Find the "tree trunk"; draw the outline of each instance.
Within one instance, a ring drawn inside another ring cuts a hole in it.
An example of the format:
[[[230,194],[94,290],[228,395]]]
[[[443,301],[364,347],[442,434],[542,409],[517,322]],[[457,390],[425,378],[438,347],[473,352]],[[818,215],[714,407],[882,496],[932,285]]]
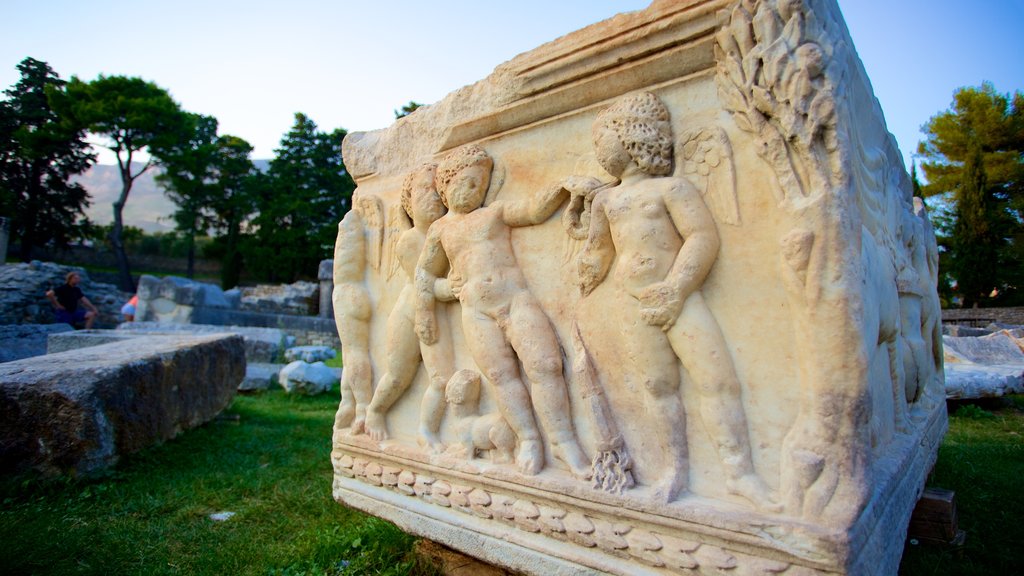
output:
[[[195,231],[194,228],[189,231],[187,249],[187,263],[186,276],[189,280],[194,279],[195,257]]]
[[[221,285],[223,289],[227,290],[238,286],[240,279],[241,257],[238,245],[240,232],[240,223],[232,221],[228,226],[225,253],[222,263]]]
[[[39,203],[42,196],[41,170],[36,161],[32,163],[27,192],[26,213],[21,219],[21,233],[19,251],[19,259],[24,262],[29,262],[32,258],[33,249],[37,240],[37,219],[39,212]]]
[[[109,237],[117,261],[119,280],[119,288],[124,291],[135,293],[135,287],[131,273],[128,259],[123,242],[123,222],[122,213],[134,180],[130,172],[130,157],[127,163],[121,163],[120,170],[123,187],[120,197],[113,204],[113,223]]]

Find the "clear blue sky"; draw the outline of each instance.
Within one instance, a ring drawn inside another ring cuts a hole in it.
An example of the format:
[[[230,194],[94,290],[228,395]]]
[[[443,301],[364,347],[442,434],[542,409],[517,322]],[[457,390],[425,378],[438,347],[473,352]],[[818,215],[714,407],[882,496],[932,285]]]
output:
[[[359,0],[224,1],[32,0],[0,0],[0,90],[17,82],[16,64],[27,55],[48,62],[64,79],[74,75],[89,81],[99,74],[140,76],[164,87],[189,111],[217,116],[223,133],[239,135],[254,145],[256,158],[269,158],[298,111],[306,113],[324,130],[342,127],[350,131],[380,128],[393,122],[393,110],[412,99],[427,104],[488,75],[496,65],[552,39],[620,12],[645,8],[648,0],[520,0],[516,2]],[[990,80],[1000,92],[1024,91],[1024,62],[1021,35],[1024,30],[1024,0],[838,0],[892,132],[908,161],[921,137],[919,128],[929,117],[949,106],[954,88]]]

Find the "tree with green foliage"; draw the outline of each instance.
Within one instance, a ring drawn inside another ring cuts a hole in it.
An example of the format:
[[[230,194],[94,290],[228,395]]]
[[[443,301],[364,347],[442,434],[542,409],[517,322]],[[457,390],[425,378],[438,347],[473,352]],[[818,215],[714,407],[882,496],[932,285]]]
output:
[[[178,129],[186,120],[180,107],[164,89],[153,83],[134,77],[100,75],[96,80],[86,82],[73,77],[67,85],[65,94],[54,102],[56,108],[79,125],[85,126],[90,133],[101,138],[100,145],[116,154],[123,189],[113,205],[113,223],[110,236],[111,245],[117,258],[120,289],[134,292],[134,284],[122,239],[123,223],[122,213],[135,180],[156,163],[162,149],[173,146],[179,134]],[[148,152],[149,156],[140,168],[134,161],[139,154]]]
[[[66,85],[47,63],[26,57],[17,67],[22,76],[18,83],[4,92],[6,99],[0,102],[0,214],[11,218],[12,239],[19,244],[19,258],[24,261],[31,260],[34,247],[49,245],[64,247],[72,240],[83,236],[89,224],[83,210],[89,205],[89,194],[80,184],[68,182],[71,176],[87,170],[94,160],[84,130],[72,123],[64,121],[51,104],[46,92],[61,93]]]
[[[167,196],[177,207],[173,216],[177,230],[183,232],[188,245],[186,275],[190,279],[194,277],[195,252],[195,237],[209,228],[209,221],[205,213],[216,185],[214,167],[217,151],[217,121],[214,117],[185,113],[183,117],[186,121],[178,126],[178,137],[174,143],[166,145],[160,150],[162,170],[156,177],[156,181],[163,187]]]
[[[922,129],[927,138],[918,147],[927,183],[920,188],[925,197],[939,196],[950,205],[949,219],[937,222],[944,249],[941,270],[953,278],[963,306],[1015,304],[1024,296],[1024,156],[1024,96],[1019,91],[1011,95],[998,93],[989,82],[979,87],[967,87],[956,90],[951,108],[932,117]]]
[[[417,109],[424,105],[413,101],[409,101],[409,103],[402,106],[402,108],[398,110],[394,110],[395,118],[398,119],[407,116],[412,113]]]
[[[243,259],[242,252],[242,226],[255,211],[258,192],[264,185],[265,176],[256,169],[251,159],[252,146],[242,138],[225,134],[217,138],[214,170],[216,183],[209,198],[209,224],[222,234],[223,242],[221,284],[225,290],[239,285]]]
[[[319,261],[331,256],[338,223],[350,207],[354,183],[343,163],[340,144],[346,133],[342,128],[327,134],[319,131],[315,123],[302,113],[296,113],[296,123],[283,138],[269,167],[266,184],[259,192],[257,206],[259,214],[252,221],[256,231],[245,244],[246,268],[264,280],[290,282],[300,277],[315,275]]]

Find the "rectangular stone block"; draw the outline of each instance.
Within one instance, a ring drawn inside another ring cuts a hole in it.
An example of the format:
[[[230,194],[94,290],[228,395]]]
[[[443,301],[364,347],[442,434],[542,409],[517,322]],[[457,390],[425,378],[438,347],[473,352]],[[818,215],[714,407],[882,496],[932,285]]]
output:
[[[340,224],[334,259],[334,309],[345,361],[332,455],[335,499],[396,522],[405,529],[494,564],[530,574],[895,574],[908,523],[946,427],[935,238],[922,204],[913,200],[909,178],[834,0],[658,0],[645,10],[614,17],[515,57],[486,78],[375,132],[350,134],[343,143],[344,162],[358,184],[351,210]]]
[[[209,421],[229,405],[246,370],[242,337],[223,333],[201,336],[154,336],[133,338],[129,345],[116,342],[0,364],[0,473],[33,470],[49,475],[63,474],[82,475],[94,474],[116,463],[120,457],[171,438],[181,432]]]

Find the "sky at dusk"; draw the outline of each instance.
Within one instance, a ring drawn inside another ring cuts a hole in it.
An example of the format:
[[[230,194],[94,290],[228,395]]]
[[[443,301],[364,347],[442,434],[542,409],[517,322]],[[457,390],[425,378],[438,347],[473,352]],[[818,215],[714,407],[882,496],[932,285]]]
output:
[[[293,0],[286,2],[216,0],[167,2],[114,0],[0,0],[0,90],[18,82],[17,63],[28,56],[45,61],[62,77],[92,80],[100,74],[139,76],[166,88],[186,110],[217,117],[221,133],[238,135],[255,146],[254,158],[269,158],[294,120],[294,112],[304,112],[326,131],[341,127],[351,131],[383,128],[394,121],[394,110],[411,100],[426,104],[438,101],[448,93],[487,76],[498,64],[555,38],[618,13],[645,8],[648,0],[523,0],[495,3],[472,0],[437,0],[433,2]],[[931,116],[949,107],[955,88],[991,80],[999,92],[1024,91],[1024,62],[1019,34],[1024,28],[1024,0],[838,0],[885,116],[908,163],[921,137],[920,128]]]

